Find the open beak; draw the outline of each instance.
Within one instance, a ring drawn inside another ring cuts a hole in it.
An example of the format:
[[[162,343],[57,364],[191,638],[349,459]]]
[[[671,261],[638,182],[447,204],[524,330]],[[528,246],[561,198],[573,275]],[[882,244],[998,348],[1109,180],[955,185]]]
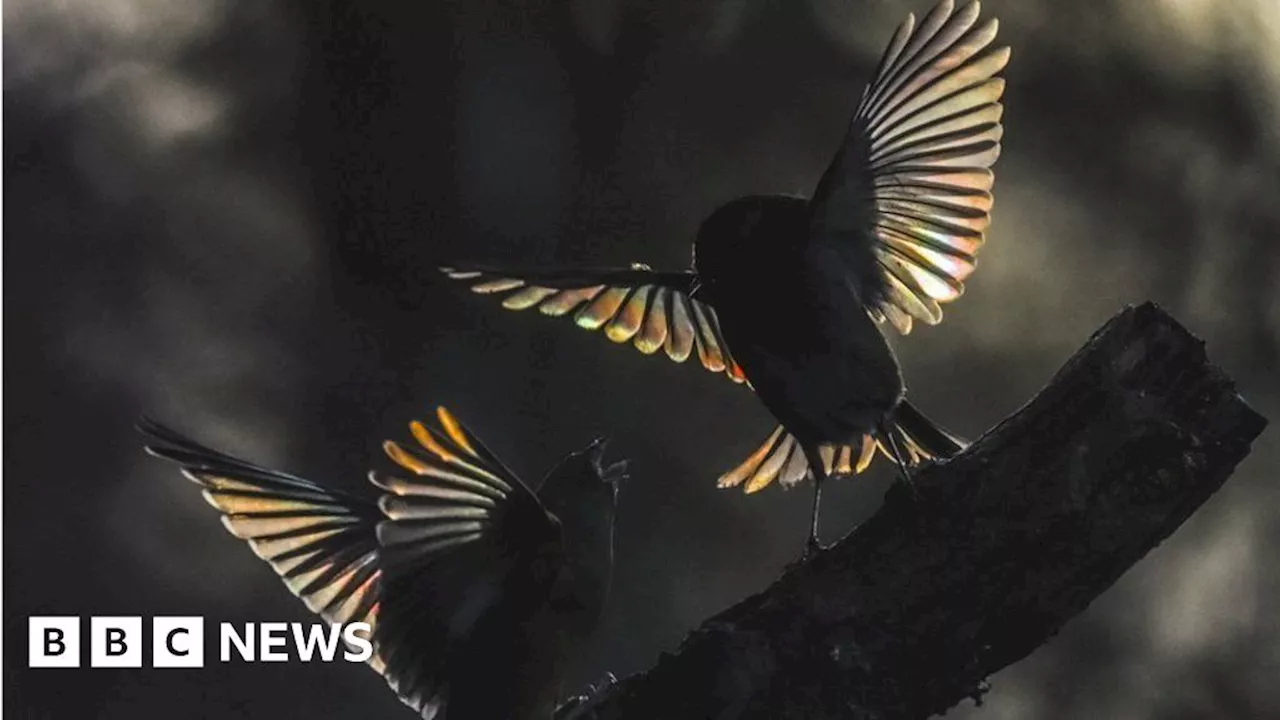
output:
[[[628,461],[620,460],[609,465],[604,465],[604,453],[611,440],[609,436],[601,436],[592,441],[588,446],[585,451],[593,467],[601,479],[616,485],[621,481],[629,477],[627,473]]]

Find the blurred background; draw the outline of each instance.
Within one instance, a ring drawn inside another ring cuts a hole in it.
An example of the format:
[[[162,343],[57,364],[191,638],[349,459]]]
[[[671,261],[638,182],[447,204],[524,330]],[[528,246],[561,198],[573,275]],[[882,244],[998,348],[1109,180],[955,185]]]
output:
[[[131,422],[145,411],[219,448],[362,494],[380,442],[438,403],[452,407],[518,471],[533,477],[602,430],[613,434],[612,452],[634,458],[621,500],[618,573],[604,625],[579,681],[645,669],[703,619],[767,585],[802,547],[810,494],[773,489],[753,497],[715,489],[714,478],[753,449],[774,424],[749,393],[696,367],[643,356],[560,321],[502,311],[433,271],[440,259],[685,266],[698,222],[719,203],[749,192],[810,192],[834,150],[878,54],[907,11],[926,12],[929,0],[626,0],[424,2],[404,0],[9,0],[4,3],[4,709],[9,717],[408,718],[375,674],[346,664],[210,664],[203,670],[25,670],[27,615],[202,615],[216,621],[312,620],[266,566],[223,530],[192,484],[142,453]],[[946,322],[897,342],[914,401],[953,430],[973,438],[1028,400],[1091,332],[1125,304],[1154,298],[1199,335],[1256,409],[1280,421],[1280,6],[1273,0],[1097,0],[1087,8],[1044,0],[989,0],[1013,49],[993,230],[965,298],[948,308]],[[1105,718],[1280,718],[1280,533],[1279,452],[1272,428],[1226,486],[1172,537],[1030,658],[996,675],[983,708],[966,702],[946,716],[958,720]],[[844,533],[875,510],[892,475],[883,464],[827,494],[824,531]]]

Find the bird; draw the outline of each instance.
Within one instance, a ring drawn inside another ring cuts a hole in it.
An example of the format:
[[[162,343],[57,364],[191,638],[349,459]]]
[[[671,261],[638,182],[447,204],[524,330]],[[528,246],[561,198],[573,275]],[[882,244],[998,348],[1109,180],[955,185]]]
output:
[[[917,322],[938,324],[942,305],[961,296],[990,223],[995,162],[1001,149],[1004,79],[998,76],[1010,59],[1009,47],[994,47],[999,21],[981,18],[977,0],[960,7],[943,0],[917,23],[911,13],[896,30],[863,93],[840,146],[811,195],[759,194],[736,198],[713,211],[697,228],[690,270],[661,272],[641,263],[620,267],[515,269],[483,264],[449,264],[440,268],[448,277],[465,282],[473,292],[501,297],[503,306],[514,311],[535,308],[547,316],[571,316],[577,325],[652,355],[660,349],[678,363],[696,354],[702,366],[749,387],[781,424],[745,461],[719,477],[718,485],[756,492],[776,480],[785,488],[811,477],[815,488],[806,554],[821,547],[817,525],[824,478],[864,471],[878,449],[898,466],[901,478],[911,487],[909,466],[958,453],[966,443],[927,418],[906,396],[900,365],[882,329],[886,324],[905,336]]]
[[[223,526],[269,565],[310,610],[330,623],[368,622],[373,652],[367,661],[404,703],[426,720],[542,719],[551,717],[565,672],[595,628],[607,595],[613,567],[613,530],[618,483],[627,476],[625,460],[604,465],[605,438],[566,456],[534,486],[523,482],[447,409],[439,407],[436,427],[416,420],[409,425],[414,442],[406,445],[388,439],[382,446],[395,465],[391,472],[371,471],[368,479],[382,492],[375,502],[212,450],[147,417],[138,421],[149,454],[176,463],[220,514]]]

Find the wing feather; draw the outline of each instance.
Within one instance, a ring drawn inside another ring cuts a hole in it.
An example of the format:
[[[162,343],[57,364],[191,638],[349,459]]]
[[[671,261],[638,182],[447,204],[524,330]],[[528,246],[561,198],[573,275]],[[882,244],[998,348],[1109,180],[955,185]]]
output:
[[[384,492],[376,504],[298,477],[265,468],[205,447],[145,417],[137,425],[149,440],[147,452],[179,464],[185,476],[202,486],[204,499],[218,511],[228,531],[241,539],[280,576],[287,588],[326,621],[342,623],[364,621],[373,628],[374,653],[368,662],[407,705],[426,718],[435,717],[448,701],[450,655],[480,617],[498,601],[505,577],[537,564],[536,581],[550,583],[561,554],[558,522],[547,513],[533,492],[445,408],[437,409],[438,428],[417,421],[410,425],[415,448],[388,441],[383,448],[402,473],[370,473],[370,481]],[[515,285],[496,283],[489,286],[492,292],[503,292]]]
[[[379,588],[378,549],[374,529],[380,514],[372,503],[295,476],[267,469],[203,446],[150,419],[142,418],[137,425],[148,441],[147,452],[180,465],[185,476],[201,486],[204,499],[221,514],[222,523],[232,535],[246,541],[255,554],[268,563],[294,595],[327,621],[344,623],[362,620],[373,624]]]
[[[575,324],[588,331],[603,330],[605,336],[615,343],[630,343],[643,354],[654,354],[661,348],[673,362],[683,363],[696,353],[700,364],[711,372],[724,373],[736,382],[744,382],[745,375],[732,357],[719,329],[719,322],[713,307],[690,297],[694,281],[692,273],[656,273],[639,263],[627,269],[595,269],[566,271],[505,269],[486,266],[451,266],[440,268],[450,278],[465,281],[474,293],[502,296],[502,306],[511,310],[537,309],[543,314],[556,317],[571,314]]]
[[[819,184],[810,208],[814,241],[840,246],[852,268],[877,267],[879,273],[850,273],[873,287],[859,288],[868,299],[872,317],[908,334],[916,320],[934,325],[942,320],[941,304],[958,299],[976,265],[975,255],[984,242],[992,208],[992,166],[999,156],[1003,134],[1001,98],[1005,83],[998,75],[1007,65],[1010,53],[1007,47],[992,48],[999,27],[996,19],[980,20],[980,5],[976,0],[956,9],[950,0],[943,0],[916,26],[912,15],[896,30],[856,111],[842,147]]]
[[[537,563],[536,581],[545,592],[564,557],[558,522],[548,513],[533,491],[446,408],[436,410],[436,423],[410,422],[411,445],[386,440],[383,449],[398,468],[392,473],[370,472],[370,481],[384,492],[377,503],[383,518],[375,527],[385,570],[381,615],[373,637],[385,678],[403,701],[427,718],[448,705],[449,670],[456,665],[455,653],[478,621],[497,606],[512,576],[526,577]]]

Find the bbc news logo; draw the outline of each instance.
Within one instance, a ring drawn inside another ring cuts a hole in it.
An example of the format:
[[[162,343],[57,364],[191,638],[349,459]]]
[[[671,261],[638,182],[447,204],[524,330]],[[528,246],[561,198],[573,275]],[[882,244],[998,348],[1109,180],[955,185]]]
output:
[[[349,662],[364,662],[372,656],[369,624],[360,622],[345,624],[313,624],[274,622],[236,624],[221,622],[218,633],[218,661],[225,663],[237,658],[245,662],[284,662],[295,658],[301,662],[331,662],[339,657]],[[88,618],[88,666],[95,668],[139,668],[143,666],[143,617],[96,616]],[[205,662],[204,618],[197,616],[158,616],[151,618],[150,666],[157,668],[201,668]],[[29,616],[29,668],[80,668],[83,647],[81,618],[77,616]]]

